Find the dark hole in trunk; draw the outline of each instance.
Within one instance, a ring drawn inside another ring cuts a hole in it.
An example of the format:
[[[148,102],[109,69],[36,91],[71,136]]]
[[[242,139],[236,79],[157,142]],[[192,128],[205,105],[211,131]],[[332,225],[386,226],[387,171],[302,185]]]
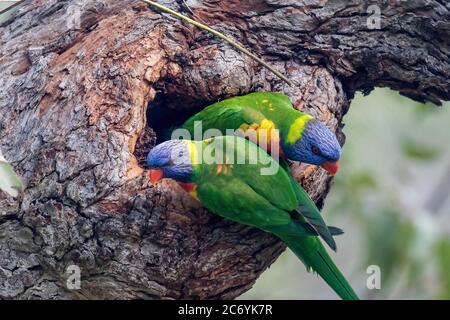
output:
[[[197,101],[177,95],[171,95],[163,93],[158,93],[153,101],[148,104],[147,111],[147,126],[141,134],[137,141],[134,154],[136,157],[140,166],[147,169],[146,161],[146,157],[149,151],[156,145],[170,139],[173,130],[180,127],[187,119],[201,110],[213,102],[203,101]]]
[[[153,129],[157,138],[156,143],[158,144],[170,139],[172,131],[182,125],[187,119],[201,110],[210,103],[202,101],[189,101],[180,96],[171,96],[162,94],[158,94],[155,99],[155,100],[149,103],[147,111],[147,126]]]

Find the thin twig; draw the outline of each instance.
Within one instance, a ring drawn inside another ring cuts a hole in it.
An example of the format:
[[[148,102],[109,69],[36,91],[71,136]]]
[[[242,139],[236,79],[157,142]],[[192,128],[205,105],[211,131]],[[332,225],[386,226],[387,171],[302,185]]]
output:
[[[17,6],[24,2],[26,0],[22,0],[20,1],[19,1],[4,9],[0,11],[0,15],[7,12]]]
[[[155,7],[165,12],[173,15],[180,19],[209,32],[226,42],[238,50],[242,52],[265,67],[275,75],[284,81],[291,86],[294,84],[286,77],[272,66],[248,50],[236,41],[233,39],[221,33],[206,25],[196,21],[177,12],[153,1],[147,0],[140,0]]]

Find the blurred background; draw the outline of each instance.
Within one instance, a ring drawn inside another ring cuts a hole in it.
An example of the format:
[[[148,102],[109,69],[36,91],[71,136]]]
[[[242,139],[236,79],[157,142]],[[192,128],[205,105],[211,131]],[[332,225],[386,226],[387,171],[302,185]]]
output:
[[[344,228],[346,234],[337,238],[338,252],[331,255],[362,299],[450,299],[450,102],[441,107],[417,103],[390,90],[381,88],[375,90],[368,96],[357,95],[351,104],[351,108],[344,120],[347,139],[343,149],[341,166],[327,199],[323,214],[328,224]],[[335,295],[322,280],[312,273],[306,273],[304,265],[287,249],[282,255],[258,280],[252,289],[239,298],[244,299],[337,299]],[[368,276],[367,268],[371,265],[379,266],[381,273],[381,289],[368,290],[366,283]]]
[[[0,12],[5,9],[19,1],[16,1],[0,0]],[[9,11],[8,13],[0,14],[0,23],[6,20],[10,15]]]
[[[11,17],[12,13],[21,8],[23,4],[18,2],[21,0],[12,0],[14,1],[8,0],[0,0],[0,12],[8,8],[11,8],[5,12],[1,13],[0,14],[0,23],[2,23],[6,21]]]

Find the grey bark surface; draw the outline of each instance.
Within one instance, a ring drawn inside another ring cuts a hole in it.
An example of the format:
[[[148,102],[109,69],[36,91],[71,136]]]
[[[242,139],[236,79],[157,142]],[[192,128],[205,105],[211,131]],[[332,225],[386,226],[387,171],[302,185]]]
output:
[[[343,144],[342,119],[356,90],[370,91],[374,86],[388,86],[416,100],[438,102],[450,99],[450,5],[443,1],[387,1],[381,5],[381,29],[373,30],[367,27],[369,1],[311,1],[267,0],[229,1],[199,0],[187,2],[196,18],[234,37],[283,71],[297,85],[289,87],[249,59],[206,33],[151,9],[137,0],[112,0],[50,1],[36,0],[26,2],[0,26],[0,135],[2,152],[24,179],[27,188],[19,201],[0,194],[0,299],[79,299],[94,298],[117,299],[149,298],[232,299],[245,292],[284,249],[283,244],[269,234],[221,219],[205,210],[169,180],[154,188],[148,182],[142,159],[155,142],[156,134],[146,123],[154,116],[152,107],[158,100],[160,116],[187,112],[224,98],[259,90],[282,91],[289,95],[295,106],[310,113],[334,129]],[[294,173],[317,203],[322,205],[331,181],[321,168],[294,165]],[[67,289],[67,268],[72,265],[81,267],[81,290]],[[191,14],[182,1],[160,1],[174,9]]]

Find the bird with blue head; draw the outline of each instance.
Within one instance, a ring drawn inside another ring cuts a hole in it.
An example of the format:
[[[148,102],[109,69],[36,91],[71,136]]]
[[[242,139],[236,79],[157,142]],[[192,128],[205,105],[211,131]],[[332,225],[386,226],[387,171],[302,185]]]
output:
[[[302,131],[298,131],[296,140],[292,143],[285,143],[283,149],[285,157],[292,160],[304,163],[318,165],[324,168],[329,174],[334,176],[338,171],[339,167],[338,164],[341,154],[341,147],[335,135],[322,123],[311,118],[305,125]]]
[[[193,171],[193,164],[189,149],[190,142],[186,140],[169,140],[154,147],[149,153],[147,157],[147,164],[150,168],[149,176],[152,183],[154,183],[164,178],[170,178],[182,183],[189,183],[191,179]]]

